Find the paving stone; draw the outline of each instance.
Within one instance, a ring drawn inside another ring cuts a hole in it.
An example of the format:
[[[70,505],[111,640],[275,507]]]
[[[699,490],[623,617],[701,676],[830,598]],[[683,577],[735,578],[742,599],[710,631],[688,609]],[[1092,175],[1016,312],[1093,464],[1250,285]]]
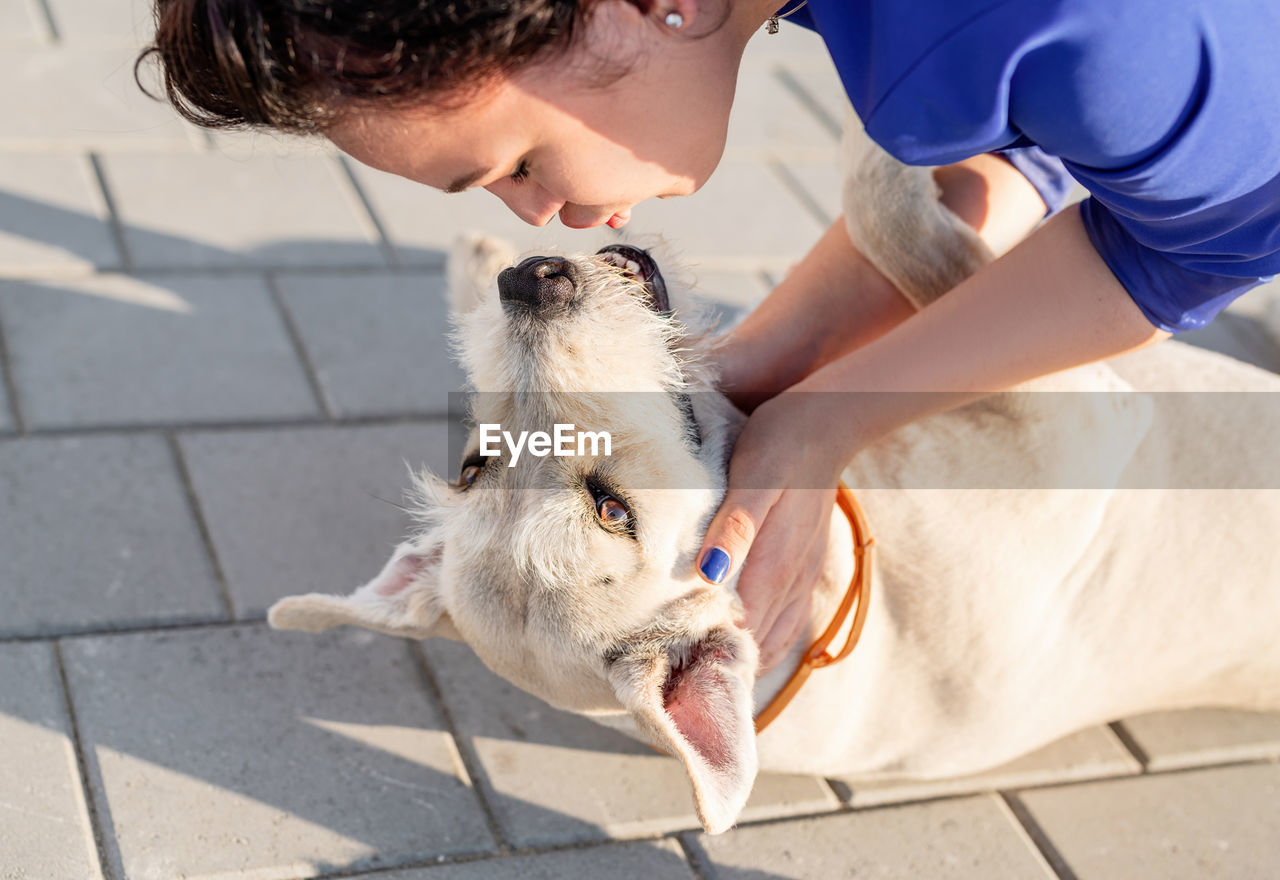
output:
[[[450,355],[447,337],[449,329],[444,280],[440,274],[419,272],[410,274],[283,275],[276,278],[332,413],[339,416],[447,413],[450,393],[465,387],[464,374]]]
[[[6,121],[0,131],[0,149],[50,150],[83,148],[104,149],[192,149],[205,143],[195,128],[183,122],[167,105],[149,98],[136,85],[130,49],[89,49],[82,46],[61,46],[44,49],[6,49],[0,56],[0,80],[6,84],[0,92],[0,118]]]
[[[593,252],[618,237],[608,226],[585,230],[570,229],[554,219],[545,227],[533,227],[520,220],[496,197],[482,190],[471,190],[461,193],[447,194],[407,179],[375,170],[347,158],[348,165],[391,241],[400,262],[408,266],[441,266],[458,235],[468,232],[479,232],[499,237],[510,243],[518,253],[535,252]]]
[[[716,837],[698,835],[692,844],[702,850],[709,880],[843,880],[847,878],[945,878],[949,880],[1054,877],[998,798],[988,796],[866,811],[737,829]]]
[[[725,160],[704,187],[693,196],[666,200],[651,200],[635,207],[631,221],[624,230],[623,239],[645,246],[655,237],[676,243],[691,262],[704,268],[738,271],[790,265],[803,256],[819,237],[824,228],[786,188],[765,163]]]
[[[1265,317],[1247,311],[1237,312],[1228,311],[1217,316],[1212,323],[1203,328],[1179,334],[1179,340],[1235,358],[1273,372],[1280,372],[1280,349],[1275,336],[1269,331]]]
[[[4,381],[3,366],[0,366],[0,436],[18,430],[12,410],[8,392]]]
[[[4,853],[0,874],[8,880],[93,880],[101,875],[61,689],[51,646],[47,643],[0,645],[0,853]]]
[[[338,150],[326,139],[319,136],[304,136],[271,131],[258,131],[208,130],[204,132],[207,139],[210,151],[234,158],[242,157],[246,154],[284,158],[299,156],[337,156]]]
[[[29,428],[302,418],[316,416],[320,410],[284,324],[261,278],[152,276],[145,278],[109,275],[49,284],[0,281],[0,302],[13,374]]]
[[[297,268],[385,265],[375,230],[339,165],[331,158],[319,156],[287,158],[210,153],[160,155],[104,155],[104,172],[116,203],[128,248],[136,266],[153,268],[251,266]]]
[[[677,844],[669,839],[651,842],[619,844],[550,852],[534,855],[479,860],[461,864],[354,877],[350,880],[564,880],[568,878],[600,878],[610,880],[694,880],[694,876]]]
[[[689,272],[690,284],[695,296],[704,301],[734,306],[749,311],[759,304],[770,292],[771,286],[763,273],[704,270],[694,266]]]
[[[61,42],[78,44],[112,44],[130,48],[141,47],[150,42],[154,34],[152,3],[148,0],[45,0],[49,5]]]
[[[1152,713],[1123,720],[1123,727],[1147,756],[1149,770],[1164,770],[1225,762],[1280,757],[1280,713],[1261,713],[1219,709]]]
[[[1226,309],[1227,313],[1251,318],[1264,324],[1273,319],[1273,307],[1280,304],[1280,278],[1254,288],[1238,298]]]
[[[1089,192],[1080,184],[1076,182],[1068,194],[1067,199],[1064,205],[1069,205],[1076,204],[1090,197]]]
[[[494,842],[439,713],[426,693],[407,643],[359,631],[314,635],[275,632],[260,626],[77,639],[63,642],[68,677],[95,799],[106,806],[106,855],[116,874],[135,880],[228,877],[291,877],[419,862],[438,856],[491,850]]]
[[[730,122],[726,155],[742,158],[757,156],[780,156],[834,161],[839,138],[821,119],[796,99],[795,94],[773,69],[748,69],[740,73]]]
[[[1280,297],[1271,300],[1265,303],[1265,307],[1266,311],[1263,319],[1263,324],[1269,336],[1277,346],[1280,346]]]
[[[108,221],[108,212],[88,159],[77,155],[6,154],[0,164],[0,275],[25,275],[100,267],[118,267],[121,261]]]
[[[836,162],[807,162],[787,158],[782,161],[782,172],[801,193],[801,201],[821,218],[827,226],[843,216],[842,175]]]
[[[409,485],[407,464],[450,475],[455,465],[448,464],[447,422],[420,424],[198,433],[183,436],[180,441],[193,484],[236,611],[239,617],[259,617],[272,602],[286,595],[307,592],[348,593],[375,576],[410,527],[399,506]]]
[[[768,294],[770,287],[763,273],[700,271],[694,269],[691,275],[693,290],[686,307],[678,309],[678,313],[688,312],[691,320],[695,320],[701,326],[713,327],[715,333],[724,333],[740,322]]]
[[[780,59],[779,76],[792,90],[793,95],[820,121],[824,129],[838,138],[843,131],[847,112],[851,107],[836,69],[824,47],[819,47],[816,51],[802,57],[794,55]]]
[[[1280,836],[1275,804],[1280,803],[1280,765],[1263,764],[1154,775],[1025,792],[1018,795],[1076,878],[1153,877],[1161,880],[1272,877],[1280,860]]]
[[[953,779],[928,781],[898,780],[866,784],[851,780],[833,780],[837,791],[846,802],[858,807],[976,792],[1141,773],[1141,766],[1108,727],[1096,726],[1071,735],[1025,756],[986,772]]]
[[[556,710],[489,672],[465,644],[436,639],[422,643],[460,736],[468,739],[482,765],[486,777],[476,781],[486,793],[506,837],[518,847],[647,835],[697,826],[689,784],[679,761],[657,753],[641,742],[573,714]],[[821,781],[813,777],[761,774],[742,817],[744,821],[828,810],[837,805],[834,797]]]
[[[35,0],[0,0],[0,49],[15,46],[25,47],[47,43],[49,38],[47,23]]]
[[[224,619],[225,612],[213,573],[166,441],[152,436],[21,439],[0,441],[0,636],[49,634],[92,628]]]
[[[782,19],[778,33],[768,35],[763,26],[750,38],[744,53],[743,68],[750,69],[782,61],[795,61],[811,63],[814,58],[828,59],[828,53],[822,40],[816,33]]]

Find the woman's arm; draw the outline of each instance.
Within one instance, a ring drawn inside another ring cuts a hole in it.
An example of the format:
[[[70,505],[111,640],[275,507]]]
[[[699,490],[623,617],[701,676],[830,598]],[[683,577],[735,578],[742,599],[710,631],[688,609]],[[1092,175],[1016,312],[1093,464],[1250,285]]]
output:
[[[716,546],[728,553],[734,572],[751,549],[751,563],[737,583],[766,668],[779,661],[807,619],[815,555],[826,550],[813,537],[830,514],[831,492],[814,490],[834,483],[850,458],[879,437],[918,418],[1026,380],[1142,347],[1165,337],[1144,316],[1092,246],[1074,206],[1045,224],[1012,250],[933,303],[870,342],[816,370],[787,392],[762,404],[750,418],[736,446],[730,469],[730,489],[704,540],[704,552]],[[803,392],[908,391],[925,393],[876,395],[877,407],[830,406],[830,395]]]
[[[916,391],[963,393],[968,399],[1075,366],[1111,357],[1168,338],[1147,320],[1095,250],[1084,229],[1077,206],[1072,206],[1045,224],[1021,244],[879,339],[825,366],[791,388],[795,391]],[[934,410],[931,406],[904,403],[901,413],[872,414],[843,422],[835,436],[847,438],[849,455],[885,433]]]
[[[739,406],[749,410],[823,366],[881,336],[915,313],[912,305],[851,245],[843,219],[838,219],[770,295],[724,340],[721,350],[722,385]],[[983,155],[934,171],[944,204],[977,231],[994,253],[1001,254],[1020,241],[1041,218],[1046,209],[1037,192],[1013,166],[997,156]]]

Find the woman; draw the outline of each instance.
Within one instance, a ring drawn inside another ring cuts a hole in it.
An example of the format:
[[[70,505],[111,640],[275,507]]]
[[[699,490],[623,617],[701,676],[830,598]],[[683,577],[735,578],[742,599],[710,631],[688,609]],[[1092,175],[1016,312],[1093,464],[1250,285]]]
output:
[[[752,553],[738,585],[767,668],[798,638],[833,501],[831,487],[851,456],[883,433],[960,399],[1147,345],[1212,319],[1225,305],[1280,267],[1280,55],[1268,44],[1280,28],[1280,10],[1269,0],[1069,0],[1037,3],[994,0],[809,0],[780,14],[819,31],[828,45],[850,98],[873,139],[905,162],[937,166],[943,201],[1004,256],[919,313],[852,248],[841,221],[834,224],[784,282],[724,343],[723,383],[746,406],[756,405],[731,461],[729,494],[708,530],[698,568],[708,581],[722,582]],[[170,98],[190,120],[212,126],[248,124],[322,134],[362,163],[450,192],[483,186],[529,223],[622,227],[638,202],[696,192],[719,163],[744,44],[776,13],[775,0],[424,0],[157,0],[157,48]],[[940,394],[877,395],[875,407],[827,407],[816,394],[777,394],[793,391],[928,391]],[[1094,197],[1027,232],[1061,204],[1070,172]]]

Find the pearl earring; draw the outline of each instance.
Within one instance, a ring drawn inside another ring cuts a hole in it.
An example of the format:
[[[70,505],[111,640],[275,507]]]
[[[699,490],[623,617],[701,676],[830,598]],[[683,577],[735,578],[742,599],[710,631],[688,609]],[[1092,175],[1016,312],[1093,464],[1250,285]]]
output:
[[[683,17],[679,12],[671,11],[665,16],[664,23],[669,27],[673,29],[678,29],[682,27],[684,23]]]

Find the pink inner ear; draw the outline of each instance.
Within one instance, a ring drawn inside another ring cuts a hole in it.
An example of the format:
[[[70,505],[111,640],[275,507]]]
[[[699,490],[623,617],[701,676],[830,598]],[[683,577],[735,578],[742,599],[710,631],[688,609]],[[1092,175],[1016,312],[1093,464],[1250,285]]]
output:
[[[663,690],[664,709],[682,735],[707,763],[719,769],[724,769],[734,762],[732,746],[726,734],[735,726],[725,723],[727,714],[733,711],[733,691],[735,684],[732,674],[724,665],[732,662],[733,656],[727,646],[708,647],[700,643],[685,666],[672,669]]]
[[[423,574],[428,566],[438,557],[438,552],[427,555],[410,554],[401,557],[389,566],[377,580],[372,591],[377,595],[387,597],[398,595]]]

